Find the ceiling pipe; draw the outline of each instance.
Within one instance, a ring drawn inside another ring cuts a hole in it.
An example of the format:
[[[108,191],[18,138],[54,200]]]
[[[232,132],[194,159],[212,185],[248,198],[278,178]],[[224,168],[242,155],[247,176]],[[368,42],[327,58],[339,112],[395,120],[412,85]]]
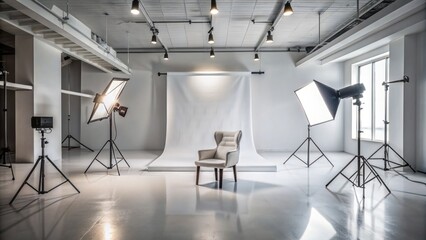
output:
[[[168,53],[203,53],[210,52],[211,48],[172,48],[168,49]],[[264,48],[258,52],[306,52],[306,47],[289,47],[287,48]],[[234,53],[244,53],[246,52],[253,53],[253,48],[248,47],[246,48],[215,48],[214,51],[218,52],[227,53],[225,52]],[[164,53],[164,50],[161,48],[134,48],[129,50],[130,53]],[[121,48],[117,48],[119,49],[115,49],[117,53],[127,53],[127,49]]]
[[[151,29],[156,29],[155,26],[154,22],[152,20],[149,16],[141,0],[139,0],[139,7],[140,11],[143,15],[145,17],[146,21],[150,28]],[[158,41],[163,47],[165,51],[169,52],[168,48],[165,45],[161,39],[159,35],[156,35],[157,39],[157,43]]]
[[[209,20],[202,20],[198,21],[188,20],[161,20],[157,21],[152,21],[153,24],[179,24],[183,23],[192,24],[211,24],[211,21]],[[119,24],[126,23],[140,23],[144,24],[149,23],[146,21],[124,21],[119,23]]]
[[[261,75],[266,73],[263,71],[252,71],[251,74],[256,75]],[[167,76],[167,72],[158,72],[157,74],[159,77],[162,76]]]
[[[250,20],[253,24],[260,23],[264,24],[268,24],[272,25],[274,23],[270,21],[257,21],[256,19],[252,19]]]

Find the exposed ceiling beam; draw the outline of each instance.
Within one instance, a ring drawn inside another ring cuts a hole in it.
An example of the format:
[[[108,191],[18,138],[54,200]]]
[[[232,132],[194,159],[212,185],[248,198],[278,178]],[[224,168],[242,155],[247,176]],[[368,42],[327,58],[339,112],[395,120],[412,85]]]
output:
[[[9,14],[9,19],[12,20],[17,20],[32,19],[26,15],[23,14],[19,12],[15,14]]]

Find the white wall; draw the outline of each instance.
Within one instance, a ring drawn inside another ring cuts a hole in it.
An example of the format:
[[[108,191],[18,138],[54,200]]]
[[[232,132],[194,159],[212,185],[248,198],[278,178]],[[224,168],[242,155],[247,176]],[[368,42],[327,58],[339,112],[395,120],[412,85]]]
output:
[[[163,149],[166,132],[166,76],[157,77],[157,72],[181,71],[179,72],[201,71],[265,71],[265,75],[252,75],[253,134],[256,148],[260,150],[269,150],[292,151],[301,143],[306,136],[306,128],[307,122],[303,111],[293,91],[315,79],[336,88],[343,87],[343,65],[335,63],[324,66],[315,65],[296,68],[294,64],[302,55],[301,53],[260,53],[261,61],[253,62],[253,53],[217,53],[215,59],[210,59],[207,53],[169,53],[170,61],[164,61],[161,54],[156,54],[130,54],[130,65],[133,72],[130,80],[123,92],[120,103],[130,108],[125,119],[117,116],[117,124],[119,129],[117,143],[121,149]],[[312,130],[312,136],[324,151],[343,151],[343,111],[341,107],[335,121],[316,126]],[[88,125],[86,123],[93,105],[92,101],[85,98],[82,102],[82,125],[81,138],[84,143],[95,149],[99,149],[108,137],[108,121],[95,122]],[[83,63],[82,70],[82,91],[101,92],[112,76],[87,65]],[[127,55],[123,53],[122,58],[127,60]]]
[[[426,172],[426,108],[426,61],[426,32],[423,32],[418,35],[417,42],[418,51],[417,58],[417,77],[416,88],[417,92],[416,101],[416,124],[417,134],[416,139],[417,143],[416,154],[416,164],[417,169]]]

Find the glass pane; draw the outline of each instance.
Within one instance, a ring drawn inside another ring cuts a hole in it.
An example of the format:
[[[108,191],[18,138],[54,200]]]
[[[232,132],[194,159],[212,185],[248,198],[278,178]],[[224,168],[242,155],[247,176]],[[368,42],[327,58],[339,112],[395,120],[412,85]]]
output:
[[[361,134],[361,138],[368,139],[372,139],[372,64],[367,64],[359,68],[359,73],[360,83],[363,83],[366,89],[363,94],[363,98],[361,99],[362,103],[361,120],[361,130],[363,131]]]
[[[386,81],[386,75],[387,77],[386,68],[386,59],[384,59],[374,63],[374,69],[375,92],[374,107],[374,117],[375,125],[374,134],[375,140],[384,141],[384,125],[385,103],[385,99],[384,86],[381,84]]]

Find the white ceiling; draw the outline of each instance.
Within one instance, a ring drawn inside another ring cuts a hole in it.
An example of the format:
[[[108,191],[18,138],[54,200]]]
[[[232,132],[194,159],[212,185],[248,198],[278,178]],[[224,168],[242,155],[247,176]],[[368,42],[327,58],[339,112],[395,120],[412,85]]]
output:
[[[263,47],[279,48],[312,46],[318,43],[318,12],[322,12],[321,17],[321,37],[323,38],[336,31],[339,26],[351,18],[356,12],[356,0],[293,0],[291,3],[295,14],[288,17],[283,17],[273,32],[274,40],[272,44],[263,43]],[[99,35],[108,40],[108,44],[114,48],[127,48],[127,31],[129,35],[129,48],[158,48],[162,46],[150,44],[152,34],[147,23],[137,23],[145,20],[142,14],[135,16],[130,13],[131,0],[68,0],[70,13],[79,19]],[[282,7],[283,0],[217,0],[219,13],[213,17],[214,34],[215,42],[214,47],[227,48],[255,48]],[[154,21],[172,21],[176,20],[209,21],[210,0],[141,0],[150,17]],[[159,30],[159,36],[164,44],[169,48],[206,48],[210,47],[207,40],[210,27],[208,23],[189,24],[185,23],[157,23],[156,26]],[[67,0],[38,0],[48,7],[55,5],[65,10]],[[370,0],[360,0],[360,7],[364,6]],[[108,23],[108,38],[106,38],[106,18]],[[254,19],[258,22],[253,24],[250,19]],[[108,13],[107,18],[104,13]]]

